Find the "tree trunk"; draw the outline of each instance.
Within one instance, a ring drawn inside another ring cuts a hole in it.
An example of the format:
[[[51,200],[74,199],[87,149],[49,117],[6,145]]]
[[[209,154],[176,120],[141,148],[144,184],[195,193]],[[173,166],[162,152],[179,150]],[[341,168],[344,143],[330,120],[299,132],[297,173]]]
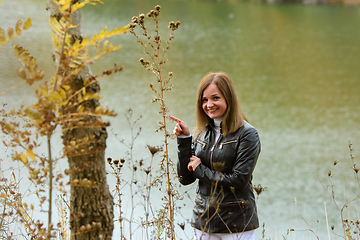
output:
[[[63,126],[63,142],[68,161],[71,187],[70,206],[70,227],[72,240],[93,239],[111,239],[113,230],[113,198],[110,193],[106,178],[105,161],[105,153],[107,133],[106,129],[100,117],[92,116],[84,116],[75,123],[69,122]],[[88,66],[80,71],[78,75],[72,77],[70,82],[66,84],[72,86],[68,92],[68,96],[83,88],[85,80],[91,78],[91,73]],[[69,29],[67,33],[74,39],[82,39],[80,9],[72,14],[72,25],[78,27]],[[50,12],[50,16],[60,19],[61,15],[56,4],[51,0],[47,0],[48,8]],[[99,100],[89,100],[81,104],[86,110],[92,113],[99,104]],[[86,88],[86,93],[95,93],[100,91],[99,83],[95,82]],[[69,113],[76,113],[78,106],[71,108],[70,112],[62,112],[63,116]],[[62,71],[65,77],[66,68],[63,68],[58,71]],[[69,102],[69,106],[74,103],[76,98]],[[76,147],[72,147],[75,143]]]

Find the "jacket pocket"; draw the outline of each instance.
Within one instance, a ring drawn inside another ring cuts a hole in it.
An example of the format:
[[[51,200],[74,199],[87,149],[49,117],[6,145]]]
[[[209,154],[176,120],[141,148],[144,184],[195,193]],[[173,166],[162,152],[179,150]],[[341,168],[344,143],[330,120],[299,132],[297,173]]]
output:
[[[202,145],[202,149],[204,150],[207,144],[207,143],[204,142],[199,140],[195,140]]]
[[[227,144],[234,143],[238,142],[237,141],[237,139],[233,140],[221,143],[219,147],[219,149],[222,149],[223,146]]]
[[[244,208],[248,208],[249,204],[249,200],[240,200],[242,201],[238,200],[240,201],[223,202],[219,205],[225,207],[231,207],[238,206],[238,207],[243,209]]]

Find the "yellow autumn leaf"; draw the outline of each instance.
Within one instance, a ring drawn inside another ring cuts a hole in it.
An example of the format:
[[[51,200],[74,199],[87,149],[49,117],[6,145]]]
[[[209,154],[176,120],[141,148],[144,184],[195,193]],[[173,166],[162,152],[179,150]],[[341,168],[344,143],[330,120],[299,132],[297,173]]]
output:
[[[34,161],[36,161],[35,155],[32,150],[33,149],[28,148],[26,151],[27,156],[29,157]]]
[[[32,26],[32,22],[31,18],[28,18],[25,22],[23,26],[23,30],[27,30],[28,29]]]
[[[62,86],[67,92],[71,87],[69,85],[66,85]]]
[[[7,198],[10,196],[8,194],[2,193],[0,194],[0,198]],[[0,1],[1,3],[1,0]]]
[[[5,31],[4,29],[0,28],[0,37],[5,37],[6,32]]]
[[[41,92],[43,96],[48,97],[49,96],[48,91],[49,90],[41,86],[39,86]]]
[[[19,58],[20,56],[20,50],[16,44],[15,46],[14,44],[13,49],[15,56]]]
[[[62,99],[66,99],[67,95],[66,97],[66,93],[64,89],[59,89],[59,95],[60,95]]]
[[[18,76],[23,79],[25,80],[26,78],[26,73],[24,68],[21,68],[17,70]]]
[[[50,99],[54,101],[61,100],[61,95],[58,93],[53,93],[50,95]]]
[[[7,42],[7,38],[5,37],[0,37],[0,44],[5,45]]]
[[[83,7],[86,3],[87,2],[80,2],[82,3],[78,2],[74,4],[73,5],[71,9],[72,12],[74,12],[79,9]]]
[[[68,100],[67,100],[57,103],[59,106],[64,106],[68,104]]]
[[[10,27],[8,30],[8,37],[11,39],[12,38],[14,33],[14,29]]]
[[[22,29],[20,29],[21,26],[23,22],[23,20],[19,19],[21,20],[18,20],[15,27],[16,33],[18,35],[20,35],[22,31]]]
[[[83,46],[87,46],[89,43],[89,38],[87,35],[84,39],[83,37],[82,44]]]
[[[30,119],[37,120],[41,118],[40,114],[31,108],[37,107],[36,106],[36,104],[34,104],[28,107],[24,110],[25,113]]]
[[[78,107],[76,111],[78,113],[83,112],[85,109],[86,108],[82,105],[78,106]]]
[[[21,153],[20,154],[20,160],[26,165],[28,163],[27,156],[25,154]]]
[[[59,0],[58,3],[58,5],[70,5],[71,0]]]

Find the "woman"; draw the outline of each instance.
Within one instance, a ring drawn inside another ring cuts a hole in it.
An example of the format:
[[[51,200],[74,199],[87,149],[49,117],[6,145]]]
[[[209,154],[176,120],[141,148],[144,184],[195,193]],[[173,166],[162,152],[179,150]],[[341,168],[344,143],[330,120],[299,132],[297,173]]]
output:
[[[239,239],[255,240],[254,229],[259,227],[254,195],[251,186],[252,174],[260,152],[260,140],[256,129],[248,123],[248,119],[240,107],[233,83],[225,73],[219,72],[206,75],[202,80],[198,88],[196,107],[196,125],[194,137],[191,138],[190,131],[184,122],[176,118],[177,122],[173,132],[178,138],[178,159],[177,170],[180,183],[184,185],[192,184],[198,178],[195,202],[191,224],[194,228],[195,239],[210,240],[216,239],[221,240]]]

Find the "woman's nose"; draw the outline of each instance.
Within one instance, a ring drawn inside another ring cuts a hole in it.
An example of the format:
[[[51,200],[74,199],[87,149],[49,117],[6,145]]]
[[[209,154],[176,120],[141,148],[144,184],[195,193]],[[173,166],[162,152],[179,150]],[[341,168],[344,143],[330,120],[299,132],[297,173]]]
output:
[[[208,99],[207,106],[208,107],[212,107],[213,105],[213,101],[209,100]]]

